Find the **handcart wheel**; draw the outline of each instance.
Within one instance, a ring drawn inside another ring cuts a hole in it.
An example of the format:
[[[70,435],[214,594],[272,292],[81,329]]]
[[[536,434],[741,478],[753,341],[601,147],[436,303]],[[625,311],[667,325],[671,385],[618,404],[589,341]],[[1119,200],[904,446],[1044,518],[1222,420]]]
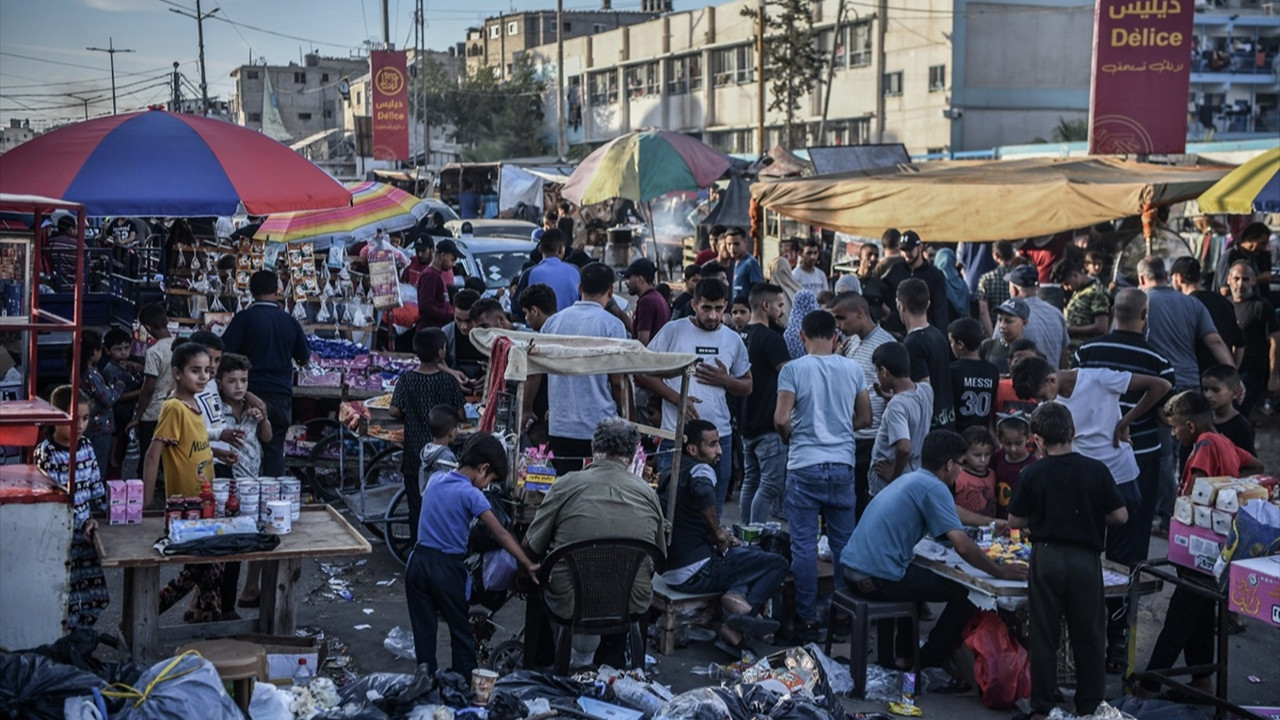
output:
[[[509,640],[499,645],[491,651],[488,665],[490,670],[494,671],[501,677],[523,668],[524,644],[522,640]]]
[[[393,556],[403,564],[406,564],[412,547],[410,535],[410,524],[409,509],[406,489],[401,488],[394,496],[388,506],[383,522],[382,534],[388,549]]]

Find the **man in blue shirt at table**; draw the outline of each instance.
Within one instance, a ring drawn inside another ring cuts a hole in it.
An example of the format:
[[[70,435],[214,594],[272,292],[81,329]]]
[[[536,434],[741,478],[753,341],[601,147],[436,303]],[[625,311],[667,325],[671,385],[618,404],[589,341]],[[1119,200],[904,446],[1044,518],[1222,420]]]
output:
[[[872,499],[839,558],[847,585],[853,593],[873,600],[941,602],[947,603],[920,651],[920,667],[942,667],[961,640],[962,630],[976,608],[968,599],[969,590],[960,584],[913,563],[915,545],[925,537],[948,540],[962,558],[978,570],[1000,579],[1026,580],[1027,566],[1020,564],[997,566],[964,531],[957,513],[952,490],[968,445],[961,435],[950,430],[935,430],[923,440],[920,469],[897,478]],[[896,663],[903,669],[909,667],[914,650],[909,619],[897,622]]]
[[[528,271],[526,286],[542,283],[551,287],[557,297],[557,311],[562,311],[570,307],[579,300],[579,285],[581,278],[580,270],[577,266],[563,261],[565,250],[564,236],[557,228],[545,229],[539,242],[538,249],[542,256],[542,260]]]

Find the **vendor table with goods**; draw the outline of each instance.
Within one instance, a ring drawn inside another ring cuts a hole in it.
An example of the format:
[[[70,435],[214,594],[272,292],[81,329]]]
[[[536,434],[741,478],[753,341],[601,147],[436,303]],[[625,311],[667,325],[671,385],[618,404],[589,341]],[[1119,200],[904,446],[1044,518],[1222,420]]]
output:
[[[307,505],[302,507],[288,534],[281,535],[279,546],[269,551],[217,556],[162,555],[154,546],[156,539],[166,535],[163,513],[145,514],[140,524],[100,526],[94,538],[102,567],[120,567],[124,569],[121,630],[134,655],[145,660],[158,658],[161,642],[175,642],[196,638],[229,636],[250,632],[274,635],[291,635],[295,629],[297,592],[303,558],[363,555],[371,553],[372,547],[335,509],[327,505]],[[159,615],[160,570],[164,565],[264,561],[261,602],[258,619],[161,627]]]

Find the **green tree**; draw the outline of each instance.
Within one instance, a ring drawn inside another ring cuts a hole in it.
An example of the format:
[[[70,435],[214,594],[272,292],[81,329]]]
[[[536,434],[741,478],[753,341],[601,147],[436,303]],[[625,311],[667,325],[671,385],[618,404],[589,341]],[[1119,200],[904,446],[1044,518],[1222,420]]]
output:
[[[796,117],[802,106],[802,99],[814,90],[821,78],[826,59],[818,47],[818,31],[812,26],[817,0],[765,0],[765,27],[772,30],[765,36],[765,79],[769,84],[768,110],[784,114],[783,140],[790,150],[806,145],[806,128],[804,123],[797,122]],[[756,20],[759,8],[743,8],[742,15]]]
[[[1088,140],[1088,120],[1083,118],[1072,120],[1068,120],[1060,118],[1052,133],[1055,142],[1082,142]]]
[[[549,148],[542,136],[543,115],[542,100],[546,87],[526,58],[516,62],[509,78],[499,78],[496,67],[483,67],[452,80],[438,63],[438,71],[429,66],[422,79],[426,84],[427,100],[418,117],[433,125],[448,125],[451,139],[463,146],[462,159],[468,162],[488,162],[514,157],[525,157],[545,154]]]

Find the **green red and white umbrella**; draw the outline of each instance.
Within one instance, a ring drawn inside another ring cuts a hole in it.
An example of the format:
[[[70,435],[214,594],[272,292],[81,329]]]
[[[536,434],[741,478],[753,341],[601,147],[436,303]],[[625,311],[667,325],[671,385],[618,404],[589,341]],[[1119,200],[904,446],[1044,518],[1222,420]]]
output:
[[[695,139],[678,133],[659,130],[643,130],[618,137],[595,151],[580,163],[562,190],[562,195],[578,205],[590,205],[616,198],[629,199],[642,204],[673,191],[694,191],[709,187],[730,167],[730,158]]]
[[[379,228],[389,232],[412,228],[429,211],[427,202],[409,193],[384,183],[368,181],[346,185],[352,196],[352,206],[325,210],[271,215],[254,234],[254,238],[279,243],[308,241],[324,245],[333,240],[345,241],[372,238]]]

